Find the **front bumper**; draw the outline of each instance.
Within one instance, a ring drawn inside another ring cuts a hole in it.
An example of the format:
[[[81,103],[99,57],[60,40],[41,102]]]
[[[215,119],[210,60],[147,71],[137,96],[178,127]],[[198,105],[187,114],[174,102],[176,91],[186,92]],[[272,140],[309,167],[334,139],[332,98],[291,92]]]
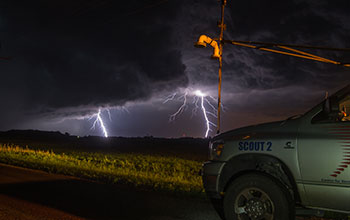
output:
[[[204,188],[209,197],[214,198],[221,198],[222,192],[223,189],[220,189],[220,184],[219,184],[221,172],[225,164],[225,162],[219,161],[208,161],[203,164],[201,173],[203,182]]]

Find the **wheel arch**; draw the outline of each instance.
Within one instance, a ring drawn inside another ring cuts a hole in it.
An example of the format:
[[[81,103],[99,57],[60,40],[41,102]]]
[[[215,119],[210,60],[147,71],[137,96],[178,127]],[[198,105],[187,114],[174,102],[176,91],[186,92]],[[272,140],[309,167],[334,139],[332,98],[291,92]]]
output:
[[[296,183],[290,170],[287,165],[277,158],[273,156],[269,155],[261,154],[244,154],[233,157],[229,160],[223,168],[220,176],[219,183],[219,188],[220,192],[225,192],[232,181],[242,175],[252,172],[256,173],[259,172],[269,176],[275,179],[287,189],[292,197],[296,203],[300,203],[300,198]]]

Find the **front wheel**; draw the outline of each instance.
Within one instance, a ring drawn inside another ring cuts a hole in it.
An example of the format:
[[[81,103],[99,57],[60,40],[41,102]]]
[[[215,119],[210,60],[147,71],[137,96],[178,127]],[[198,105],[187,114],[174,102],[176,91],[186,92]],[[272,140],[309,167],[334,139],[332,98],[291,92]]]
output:
[[[252,173],[240,177],[233,181],[226,191],[223,203],[225,219],[228,220],[291,220],[295,218],[294,202],[286,189],[273,179],[261,174]]]

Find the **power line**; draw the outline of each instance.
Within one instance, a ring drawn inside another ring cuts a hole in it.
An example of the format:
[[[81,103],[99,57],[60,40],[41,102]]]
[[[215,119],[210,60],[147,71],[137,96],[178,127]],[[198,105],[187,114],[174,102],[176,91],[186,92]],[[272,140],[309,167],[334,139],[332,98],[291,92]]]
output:
[[[266,46],[284,46],[294,48],[300,48],[311,49],[324,50],[337,51],[341,51],[350,52],[350,48],[339,48],[325,47],[319,46],[301,45],[288,44],[278,43],[261,42],[253,41],[246,41],[234,40],[235,43],[250,44],[254,44]],[[225,43],[230,43],[233,41],[228,40],[224,40]]]
[[[289,47],[283,46],[287,44],[284,44],[268,43],[268,45],[278,48],[276,49],[271,49],[265,46],[257,46],[249,44],[249,40],[247,43],[241,43],[245,41],[242,41],[224,40],[224,42],[233,44],[233,45],[251,48],[253,49],[257,49],[263,51],[271,52],[286,55],[302,58],[321,62],[334,64],[337,65],[341,65],[346,67],[350,67],[350,63],[344,63],[325,58],[309,53],[299,50],[290,47],[291,46],[295,47],[296,48],[300,47],[312,49],[318,49],[322,48],[324,50],[337,50],[346,51],[350,52],[350,49],[344,48],[345,49],[339,48],[315,47],[311,46],[289,45]],[[257,44],[257,42],[254,43]],[[262,44],[264,43],[259,43]]]

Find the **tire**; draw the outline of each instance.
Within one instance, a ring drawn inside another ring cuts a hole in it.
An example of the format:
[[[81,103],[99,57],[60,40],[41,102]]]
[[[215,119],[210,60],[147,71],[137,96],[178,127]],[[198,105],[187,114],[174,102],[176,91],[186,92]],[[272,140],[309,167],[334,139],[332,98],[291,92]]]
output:
[[[286,188],[282,186],[279,182],[263,174],[251,173],[252,174],[247,174],[237,178],[230,184],[227,190],[223,202],[225,220],[295,220],[295,208],[294,202],[291,197]]]

